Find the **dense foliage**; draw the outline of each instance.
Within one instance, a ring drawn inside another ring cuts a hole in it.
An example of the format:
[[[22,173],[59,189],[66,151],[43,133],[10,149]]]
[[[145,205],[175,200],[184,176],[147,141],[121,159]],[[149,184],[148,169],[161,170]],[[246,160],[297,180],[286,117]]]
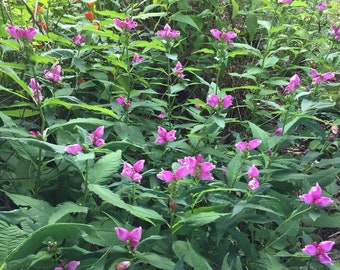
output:
[[[340,12],[340,1],[256,0],[172,0],[134,1],[42,0],[8,1],[1,6],[0,47],[1,54],[0,65],[0,269],[16,270],[23,269],[161,269],[168,270],[197,269],[336,269],[340,266],[339,241],[340,214],[339,210],[340,160],[339,135],[340,115]]]

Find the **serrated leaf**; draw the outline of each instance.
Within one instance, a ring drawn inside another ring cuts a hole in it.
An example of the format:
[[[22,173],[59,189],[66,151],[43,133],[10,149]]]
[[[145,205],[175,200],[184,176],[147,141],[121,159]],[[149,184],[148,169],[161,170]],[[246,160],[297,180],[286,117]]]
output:
[[[258,28],[257,16],[256,14],[252,12],[248,12],[246,18],[246,22],[247,30],[249,34],[249,37],[251,41],[253,40],[255,35]]]
[[[114,173],[116,173],[119,168],[121,164],[121,156],[122,152],[119,150],[120,151],[113,152],[106,155],[100,158],[89,170],[88,175],[88,179],[89,183],[102,183],[110,179]]]
[[[51,215],[49,219],[48,224],[53,224],[55,223],[63,217],[71,213],[86,213],[88,212],[88,208],[83,206],[78,205],[72,202],[66,202],[62,204],[57,206],[54,211]]]
[[[173,270],[176,264],[166,257],[153,253],[138,253],[136,254],[140,261],[144,263],[149,264],[157,268],[157,269],[168,270]]]
[[[189,15],[185,15],[180,13],[177,13],[173,15],[169,18],[175,21],[181,22],[182,23],[187,24],[193,27],[198,30],[200,30],[200,29],[195,22]]]

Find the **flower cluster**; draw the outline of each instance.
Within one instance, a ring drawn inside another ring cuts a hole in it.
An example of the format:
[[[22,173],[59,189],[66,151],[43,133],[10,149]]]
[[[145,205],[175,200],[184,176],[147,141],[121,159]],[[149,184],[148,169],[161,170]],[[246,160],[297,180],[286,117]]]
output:
[[[198,154],[197,157],[188,156],[178,160],[178,163],[187,168],[190,175],[196,177],[201,180],[212,180],[214,179],[210,171],[214,169],[216,167],[210,162],[203,162],[203,156],[200,154]]]
[[[255,165],[252,165],[248,170],[247,174],[249,179],[248,186],[251,190],[254,190],[258,188],[259,186],[259,180],[258,182],[259,175],[259,171]]]
[[[137,23],[134,21],[128,18],[123,19],[125,20],[120,20],[119,18],[115,18],[114,20],[113,18],[114,24],[118,27],[122,29],[129,30],[130,30],[136,27],[137,27]]]
[[[317,256],[318,259],[320,263],[328,265],[332,265],[332,261],[330,257],[329,257],[327,253],[330,251],[335,243],[336,242],[330,241],[323,241],[319,243],[315,242],[313,244],[309,244],[305,246],[302,250],[305,254],[312,256]]]
[[[233,97],[230,95],[225,95],[225,96],[221,98],[217,95],[215,94],[211,94],[207,97],[207,101],[206,104],[211,107],[215,108],[220,107],[224,109],[225,109],[231,106],[232,105]]]
[[[96,128],[93,133],[89,133],[88,136],[93,145],[97,146],[97,147],[102,145],[106,142],[105,141],[102,137],[104,134],[104,126],[100,126]]]
[[[72,38],[73,43],[79,46],[85,41],[86,37],[87,36],[83,36],[79,34],[78,35]]]
[[[262,142],[260,139],[253,139],[248,142],[246,141],[242,141],[235,144],[235,147],[240,150],[243,151],[253,150],[254,149],[258,147]]]
[[[333,72],[328,72],[321,75],[319,75],[317,71],[315,69],[311,69],[311,74],[313,78],[312,84],[319,84],[324,81],[330,80],[331,79],[335,76]]]
[[[140,183],[142,178],[142,176],[140,173],[143,169],[145,160],[139,160],[132,165],[126,162],[124,162],[123,167],[123,169],[120,175],[129,177],[129,178],[138,183]]]
[[[33,27],[30,27],[25,29],[11,25],[5,28],[7,32],[11,35],[12,38],[19,39],[24,39],[31,40],[39,33],[37,29]]]
[[[75,270],[80,264],[80,262],[78,261],[70,261],[69,263],[61,262],[61,266],[55,267],[55,270],[66,270],[64,269],[71,270]]]
[[[131,106],[131,101],[127,99],[123,96],[118,96],[120,97],[116,98],[116,102],[121,106],[127,109],[128,108]]]
[[[166,182],[172,182],[176,180],[182,179],[186,177],[188,175],[189,171],[187,167],[180,167],[173,172],[169,170],[163,170],[159,173],[157,174],[157,178]]]
[[[33,96],[33,100],[37,102],[38,101],[42,101],[43,99],[42,93],[42,89],[39,83],[33,78],[31,78],[29,84],[29,86],[32,92]]]
[[[298,88],[300,85],[300,77],[296,74],[294,74],[290,79],[289,83],[285,88],[285,90],[289,93],[294,92],[296,88]]]
[[[133,58],[133,62],[136,63],[142,62],[145,58],[139,56],[138,53],[134,53]]]
[[[227,43],[233,43],[234,41],[233,39],[237,37],[237,34],[233,31],[224,32],[224,30],[221,31],[217,29],[211,29],[210,31],[213,36],[214,37],[219,40],[223,40]]]
[[[174,69],[174,74],[176,74],[178,78],[183,78],[184,76],[184,75],[181,62],[179,61],[178,61],[175,66]]]
[[[332,28],[332,30],[330,34],[332,37],[333,35],[335,40],[340,40],[340,27],[339,27],[335,25],[333,25]]]
[[[60,77],[61,71],[61,67],[60,65],[56,65],[52,70],[45,69],[44,73],[44,77],[49,80],[51,80],[55,82],[61,81],[61,75]]]
[[[180,31],[176,30],[174,30],[167,24],[165,25],[163,30],[159,30],[157,33],[157,37],[158,36],[162,38],[167,38],[172,39],[180,35]]]
[[[330,198],[321,196],[322,192],[322,190],[318,183],[315,186],[311,187],[310,191],[307,193],[299,196],[299,199],[309,205],[312,204],[314,204],[320,206],[326,206],[333,203],[333,200]]]
[[[317,7],[318,11],[322,12],[323,11],[327,8],[327,3],[326,2],[322,2],[318,5],[318,9]]]
[[[156,144],[165,144],[167,142],[174,141],[176,140],[175,133],[176,135],[176,130],[172,130],[168,131],[164,128],[160,126],[158,126],[158,132],[157,130],[158,135],[155,141]]]
[[[291,0],[278,0],[277,3],[282,4],[289,4],[293,1]]]
[[[119,240],[127,242],[130,246],[132,251],[135,251],[138,244],[141,238],[142,232],[142,227],[138,227],[130,231],[130,232],[124,228],[120,227],[116,227],[115,229],[117,236]]]

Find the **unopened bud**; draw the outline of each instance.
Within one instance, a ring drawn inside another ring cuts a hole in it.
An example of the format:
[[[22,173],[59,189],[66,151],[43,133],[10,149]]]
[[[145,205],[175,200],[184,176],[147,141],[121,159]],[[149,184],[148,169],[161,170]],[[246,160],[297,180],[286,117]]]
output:
[[[175,201],[171,200],[169,202],[169,207],[171,212],[174,212],[175,211],[177,207],[177,203]]]
[[[129,268],[131,264],[131,262],[129,261],[123,261],[116,264],[116,270],[125,270]]]

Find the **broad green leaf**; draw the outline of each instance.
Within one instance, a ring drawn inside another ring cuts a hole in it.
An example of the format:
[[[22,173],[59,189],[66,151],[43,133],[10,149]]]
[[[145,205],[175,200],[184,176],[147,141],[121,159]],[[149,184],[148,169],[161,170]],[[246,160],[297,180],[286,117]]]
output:
[[[118,170],[121,164],[121,151],[117,151],[117,152],[110,153],[100,158],[93,166],[94,167],[89,168],[88,175],[88,182],[91,183],[102,183],[110,179],[114,173]]]
[[[0,139],[14,141],[22,143],[27,144],[32,147],[33,146],[39,148],[43,150],[49,151],[57,153],[64,153],[64,149],[65,147],[60,145],[56,145],[40,140],[39,140],[32,138],[24,138],[6,137],[0,137]]]
[[[254,38],[258,28],[257,16],[256,14],[252,12],[248,12],[246,18],[246,22],[247,30],[249,34],[250,39],[252,42]]]
[[[258,126],[251,122],[248,122],[249,126],[250,127],[254,138],[260,139],[262,142],[259,148],[266,150],[268,149],[268,144],[269,134]]]
[[[212,270],[212,268],[209,264],[206,259],[194,250],[189,241],[188,242],[182,241],[177,241],[173,243],[172,248],[174,252],[178,258],[183,258],[184,261],[191,266],[196,270]]]
[[[157,268],[158,269],[169,270],[173,270],[175,266],[175,263],[170,260],[169,258],[153,253],[136,253],[136,255],[139,260],[140,261],[144,263],[149,264]]]
[[[89,184],[89,187],[88,185],[89,190],[97,195],[103,200],[107,203],[108,203],[116,207],[123,209],[128,212],[135,216],[144,220],[154,225],[156,224],[151,219],[156,220],[164,222],[165,221],[162,216],[155,211],[151,209],[148,209],[141,207],[128,204],[123,201],[118,194],[114,193],[110,190],[105,187],[98,185],[93,184]]]
[[[227,176],[230,183],[234,184],[234,183],[238,177],[239,177],[242,165],[242,159],[240,155],[237,155],[233,157],[229,163],[227,169]]]
[[[60,98],[52,98],[44,100],[43,104],[43,108],[44,107],[51,105],[60,105],[65,107],[69,109],[74,107],[78,107],[84,109],[92,111],[95,111],[101,114],[108,115],[112,117],[117,119],[118,118],[116,114],[111,110],[106,108],[94,105],[90,105],[85,103],[70,103],[63,100],[62,101],[62,97],[58,97]],[[78,101],[80,100],[75,100]]]
[[[260,210],[266,212],[271,213],[278,216],[283,216],[282,214],[278,213],[278,212],[263,206],[259,204],[260,205],[255,204],[251,204],[244,201],[239,201],[234,207],[232,213],[232,217],[238,214],[245,209],[253,209]]]
[[[304,113],[308,112],[310,110],[318,110],[327,108],[334,107],[336,103],[335,102],[317,101],[313,101],[305,99],[303,99],[301,103],[301,112]]]
[[[88,208],[83,206],[78,205],[72,202],[65,202],[60,205],[56,206],[48,221],[48,224],[53,224],[55,223],[63,217],[71,213],[86,213],[88,212]]]
[[[235,1],[237,0],[231,0],[232,8],[232,19],[234,19],[238,14],[239,10],[239,6],[237,2]]]
[[[174,14],[169,18],[172,20],[177,21],[182,23],[187,24],[191,26],[200,31],[200,29],[192,18],[188,15],[181,14],[181,12],[177,12],[179,13]]]
[[[162,51],[166,51],[166,49],[164,45],[161,41],[162,40],[157,39],[153,39],[151,42],[147,41],[139,40],[131,42],[131,46],[144,48],[147,49],[156,49]]]

